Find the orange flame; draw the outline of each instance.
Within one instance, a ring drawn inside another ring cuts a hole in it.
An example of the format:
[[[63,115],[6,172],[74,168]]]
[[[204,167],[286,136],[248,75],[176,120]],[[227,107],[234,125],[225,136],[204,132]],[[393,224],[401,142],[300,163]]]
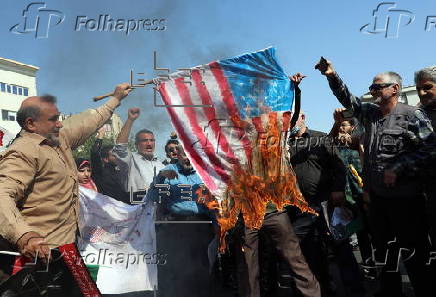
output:
[[[204,203],[208,208],[217,211],[217,218],[220,228],[220,251],[224,251],[226,246],[225,239],[226,232],[235,226],[239,213],[243,215],[245,226],[249,228],[258,229],[262,226],[267,204],[272,201],[280,212],[285,205],[292,205],[298,207],[301,211],[316,214],[314,210],[308,206],[298,187],[295,174],[286,159],[285,144],[289,122],[289,114],[283,114],[282,121],[279,121],[277,112],[269,112],[263,120],[267,122],[263,131],[258,131],[249,137],[252,149],[250,162],[246,165],[234,165],[231,180],[227,187],[226,196],[220,203],[209,192],[197,191],[199,203]],[[252,124],[232,118],[236,126],[245,129]]]

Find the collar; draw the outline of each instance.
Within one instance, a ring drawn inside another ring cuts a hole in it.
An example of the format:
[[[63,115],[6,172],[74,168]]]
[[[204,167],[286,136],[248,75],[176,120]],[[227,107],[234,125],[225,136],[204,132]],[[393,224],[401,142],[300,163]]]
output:
[[[159,160],[155,156],[150,160],[146,158],[141,154],[137,152],[137,153],[141,158],[142,159],[146,161],[151,161],[151,162]]]
[[[36,133],[29,132],[23,129],[22,129],[19,134],[19,136],[24,138],[29,141],[38,145],[43,144],[48,144],[47,142],[48,140],[44,137]]]

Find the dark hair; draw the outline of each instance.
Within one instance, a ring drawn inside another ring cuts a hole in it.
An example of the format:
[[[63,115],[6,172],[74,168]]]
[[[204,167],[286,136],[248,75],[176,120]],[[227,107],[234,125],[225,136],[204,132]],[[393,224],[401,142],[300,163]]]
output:
[[[41,109],[36,105],[28,105],[30,106],[20,107],[20,108],[17,112],[16,120],[20,126],[20,127],[24,128],[26,118],[33,118],[31,119],[36,120],[39,118]],[[47,103],[56,104],[56,97],[47,94],[39,97],[41,102]]]
[[[429,80],[435,83],[436,83],[436,66],[431,66],[422,69],[416,72],[415,73],[415,84],[423,80]]]
[[[139,131],[135,134],[135,143],[138,143],[139,139],[139,135],[142,134],[152,134],[154,137],[154,133],[151,131],[147,129],[143,129]]]
[[[169,147],[168,149],[169,145],[173,144],[178,145],[179,145],[179,141],[177,140],[175,140],[171,139],[170,141],[169,139],[165,145],[165,152],[168,153],[169,153]]]
[[[80,166],[83,162],[87,161],[89,165],[90,168],[91,166],[90,161],[88,159],[84,158],[77,158],[76,160],[75,158],[75,162],[78,170]]]
[[[101,159],[102,158],[108,158],[109,156],[109,152],[112,151],[113,147],[112,145],[106,145],[104,146],[103,146],[100,152]]]
[[[166,143],[164,148],[167,155],[169,153],[168,149],[169,145],[173,144],[178,145],[179,145],[179,142],[177,138],[177,135],[174,131],[170,136],[170,138]]]
[[[357,118],[353,117],[352,118],[348,118],[344,119],[344,121],[348,121],[349,122],[351,126],[357,126],[358,124],[359,123]]]

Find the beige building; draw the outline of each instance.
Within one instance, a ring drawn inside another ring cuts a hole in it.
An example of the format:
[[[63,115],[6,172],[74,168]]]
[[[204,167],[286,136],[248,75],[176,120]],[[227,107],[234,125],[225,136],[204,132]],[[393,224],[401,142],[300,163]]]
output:
[[[400,102],[410,105],[415,106],[419,103],[419,98],[416,90],[416,86],[412,84],[412,86],[403,87],[401,97],[399,101]],[[369,92],[362,96],[362,101],[365,102],[374,102],[374,99]]]
[[[16,61],[0,57],[0,110],[1,114],[0,121],[0,126],[9,132],[14,135],[20,131],[20,127],[16,121],[16,114],[23,100],[28,97],[37,95],[36,84],[36,73],[39,69],[38,67],[26,64]]]

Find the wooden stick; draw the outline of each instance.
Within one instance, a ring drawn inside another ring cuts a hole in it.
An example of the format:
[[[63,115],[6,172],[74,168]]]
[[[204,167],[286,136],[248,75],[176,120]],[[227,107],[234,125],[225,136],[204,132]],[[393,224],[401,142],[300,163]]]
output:
[[[106,98],[114,95],[114,93],[113,92],[102,95],[94,97],[93,100],[95,102],[99,101]],[[141,87],[150,84],[154,83],[152,78],[152,80],[150,80],[144,81],[144,82],[134,86],[132,86],[132,89],[135,89],[137,87]]]

